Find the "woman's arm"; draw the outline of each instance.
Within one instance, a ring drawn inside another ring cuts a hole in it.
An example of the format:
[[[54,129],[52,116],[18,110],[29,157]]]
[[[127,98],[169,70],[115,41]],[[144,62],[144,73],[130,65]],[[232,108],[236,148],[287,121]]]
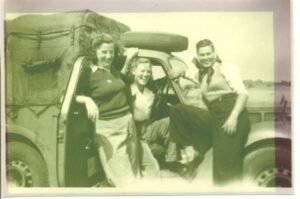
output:
[[[91,68],[89,67],[85,67],[82,72],[79,78],[78,83],[77,89],[76,91],[75,100],[77,103],[84,104],[86,108],[88,117],[90,119],[94,122],[98,119],[99,113],[98,107],[92,99],[93,98],[88,97],[88,95],[90,95],[89,78],[90,80]]]
[[[130,67],[132,60],[136,55],[137,57],[138,52],[138,48],[128,48],[126,51],[126,59],[123,67],[121,71],[121,74],[127,74],[129,73]]]
[[[126,59],[123,67],[121,71],[120,70],[121,79],[128,85],[130,85],[132,83],[133,79],[132,74],[130,72],[130,67],[132,63],[133,58],[137,56],[138,52],[138,48],[128,48],[126,52]]]
[[[82,104],[84,104],[86,108],[88,117],[90,119],[94,122],[98,119],[99,115],[99,112],[98,107],[95,102],[94,102],[92,98],[85,96],[81,95],[77,95],[75,98],[76,102]]]

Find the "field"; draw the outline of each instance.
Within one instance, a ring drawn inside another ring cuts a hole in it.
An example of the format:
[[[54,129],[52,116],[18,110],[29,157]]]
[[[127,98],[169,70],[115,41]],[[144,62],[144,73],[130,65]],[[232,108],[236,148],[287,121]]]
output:
[[[280,106],[282,98],[287,101],[287,105],[290,106],[291,104],[291,87],[289,86],[276,86],[276,88],[274,87],[253,88],[248,89],[249,94],[249,98],[247,106],[250,107],[269,107]]]

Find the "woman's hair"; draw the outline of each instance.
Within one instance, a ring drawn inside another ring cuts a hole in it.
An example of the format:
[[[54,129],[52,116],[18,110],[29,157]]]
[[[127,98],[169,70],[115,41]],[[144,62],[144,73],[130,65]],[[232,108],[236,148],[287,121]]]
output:
[[[134,69],[134,68],[138,67],[139,64],[143,63],[147,63],[151,66],[150,67],[152,66],[151,62],[149,58],[141,57],[135,57],[137,58],[133,58],[132,62],[131,60],[130,69],[128,69],[132,72]]]
[[[115,57],[118,56],[119,56],[121,49],[121,45],[117,42],[116,41],[110,34],[104,33],[100,33],[95,36],[96,37],[92,40],[91,49],[91,57],[94,63],[96,63],[97,60],[96,55],[96,49],[100,47],[100,46],[105,43],[107,44],[111,44],[111,42],[114,46],[114,51]]]
[[[106,33],[103,33],[99,34],[93,39],[92,44],[92,48],[94,51],[98,48],[104,43],[114,43],[114,40],[112,36]]]
[[[152,68],[152,64],[149,58],[141,57],[137,57],[133,58],[130,64],[128,71],[129,74],[127,74],[133,78],[134,77],[133,73],[134,69],[135,69],[141,64],[148,63],[150,67],[151,68]],[[151,79],[152,77],[152,69],[151,71]]]

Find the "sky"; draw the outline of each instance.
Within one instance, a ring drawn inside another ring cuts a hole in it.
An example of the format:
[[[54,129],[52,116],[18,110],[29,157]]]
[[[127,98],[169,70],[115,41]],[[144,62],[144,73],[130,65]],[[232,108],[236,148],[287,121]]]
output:
[[[237,65],[240,69],[241,75],[243,79],[250,79],[255,80],[260,79],[266,81],[274,81],[274,53],[273,12],[176,12],[160,13],[155,13],[100,13],[103,15],[124,23],[130,27],[133,31],[152,31],[167,32],[179,34],[186,36],[189,40],[189,45],[188,50],[176,54],[185,61],[188,65],[192,67],[191,60],[195,55],[195,45],[197,41],[206,38],[211,40],[215,43],[216,50],[223,62]]]
[[[274,81],[274,41],[273,12],[205,12],[172,12],[118,13],[113,13],[103,12],[99,14],[112,18],[129,26],[134,31],[153,31],[174,33],[186,36],[189,40],[189,46],[187,50],[179,53],[174,54],[184,60],[192,71],[195,70],[191,61],[195,55],[195,45],[197,41],[207,38],[211,40],[215,45],[216,51],[223,62],[237,65],[239,67],[242,79],[248,79],[255,80],[260,79],[264,81]],[[6,18],[11,19],[18,15],[10,14]],[[289,79],[283,75],[280,79]]]

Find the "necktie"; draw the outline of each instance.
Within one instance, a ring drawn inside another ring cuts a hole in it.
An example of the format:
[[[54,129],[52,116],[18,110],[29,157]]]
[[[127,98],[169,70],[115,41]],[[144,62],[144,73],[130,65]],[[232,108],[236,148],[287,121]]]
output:
[[[202,67],[200,68],[199,69],[199,82],[201,83],[203,79],[204,76],[207,75],[206,81],[208,85],[211,81],[211,78],[214,72],[214,69],[211,67]]]
[[[211,67],[203,67],[199,62],[197,59],[198,58],[193,58],[192,62],[193,62],[198,69],[199,77],[198,81],[200,82],[198,83],[201,83],[203,79],[203,78],[207,73],[207,77],[206,81],[208,85],[209,84],[211,80],[211,78],[214,72],[214,69]]]

